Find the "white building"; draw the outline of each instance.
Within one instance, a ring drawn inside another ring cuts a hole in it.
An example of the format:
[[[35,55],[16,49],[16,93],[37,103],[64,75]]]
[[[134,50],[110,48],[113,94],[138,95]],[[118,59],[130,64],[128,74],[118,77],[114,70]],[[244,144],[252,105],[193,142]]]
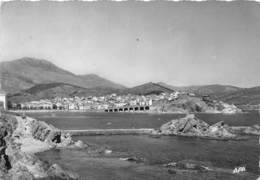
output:
[[[8,110],[7,109],[6,94],[6,93],[3,89],[2,91],[1,81],[0,84],[0,109]]]

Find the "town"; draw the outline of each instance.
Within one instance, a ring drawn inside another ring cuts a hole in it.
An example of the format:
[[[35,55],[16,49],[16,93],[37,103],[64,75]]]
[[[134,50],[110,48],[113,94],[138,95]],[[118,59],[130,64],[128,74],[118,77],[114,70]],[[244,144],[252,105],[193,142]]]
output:
[[[170,93],[165,93],[163,92],[157,95],[156,94],[146,95],[134,95],[130,94],[126,95],[122,95],[112,94],[104,96],[100,96],[78,97],[79,96],[71,97],[58,97],[51,99],[42,99],[37,101],[33,101],[20,103],[9,103],[8,109],[17,110],[69,110],[92,111],[104,111],[108,112],[131,111],[145,111],[150,109],[154,102],[161,100],[166,100],[171,101],[177,99],[181,93],[177,91]],[[189,94],[192,95],[194,94]]]
[[[76,96],[72,97],[56,97],[52,99],[43,99],[27,102],[17,103],[13,103],[8,101],[8,109],[12,111],[34,111],[32,112],[41,111],[68,111],[95,112],[152,112],[179,113],[194,113],[198,112],[211,113],[238,113],[242,111],[234,105],[211,99],[209,96],[199,96],[192,93],[174,91],[170,93],[162,92],[157,94],[139,95],[130,94],[124,95],[111,94],[103,96],[96,96],[80,97]]]

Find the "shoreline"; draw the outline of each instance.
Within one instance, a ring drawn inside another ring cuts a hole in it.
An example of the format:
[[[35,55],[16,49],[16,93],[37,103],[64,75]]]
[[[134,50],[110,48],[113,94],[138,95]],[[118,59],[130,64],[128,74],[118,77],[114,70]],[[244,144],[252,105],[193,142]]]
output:
[[[4,180],[11,179],[39,179],[43,178],[66,179],[78,179],[78,175],[70,170],[65,170],[57,164],[50,164],[42,161],[34,154],[57,148],[84,148],[84,144],[77,142],[73,141],[70,136],[62,134],[61,130],[57,128],[42,121],[26,116],[27,117],[20,116],[16,114],[8,112],[1,113],[1,141],[2,143],[0,147],[2,149],[0,153],[1,157],[5,157],[5,163],[1,163],[0,170],[0,179]]]
[[[57,171],[61,171],[61,173],[68,172],[67,176],[71,176],[77,179],[78,175],[65,169],[60,169],[59,165],[53,164],[48,165],[48,169],[44,169],[42,162],[36,158],[36,153],[42,152],[48,150],[58,148],[70,148],[67,143],[71,144],[71,138],[65,138],[69,141],[64,140],[62,137],[66,137],[69,132],[72,136],[91,135],[126,135],[130,134],[143,135],[150,135],[155,138],[163,136],[169,136],[160,133],[154,129],[150,128],[130,129],[103,129],[81,130],[61,130],[54,127],[46,123],[33,118],[27,116],[25,119],[21,116],[17,116],[13,115],[17,123],[11,137],[15,138],[14,139],[14,143],[18,145],[22,149],[16,149],[22,155],[22,159],[16,159],[12,164],[16,169],[20,170],[19,162],[22,162],[24,167],[28,168],[28,172],[34,176],[34,178],[42,178],[50,176],[58,177]],[[60,137],[62,141],[60,145],[56,144],[56,137]],[[75,148],[75,147],[79,148],[81,147],[73,144],[71,147]],[[32,161],[36,161],[36,165],[32,165]],[[56,130],[61,132],[61,134],[56,134]],[[9,156],[14,157],[13,153],[9,154]],[[50,129],[53,134],[48,133]],[[59,136],[63,134],[67,134],[64,136]],[[176,136],[184,136],[182,135],[173,135]],[[223,139],[215,139],[218,140],[225,140]],[[197,137],[203,139],[203,137]]]
[[[65,113],[71,113],[69,112],[76,113],[105,113],[109,114],[113,113],[120,114],[186,114],[188,113],[182,112],[166,112],[148,111],[136,111],[130,112],[132,111],[124,112],[108,112],[95,110],[91,111],[93,110],[7,110],[8,112],[17,113],[33,113],[58,113],[56,112]],[[187,114],[217,114],[229,115],[242,114],[246,114],[251,112],[238,112],[232,113],[214,112],[190,112],[190,113]]]
[[[248,135],[246,136],[259,136],[260,134],[257,129],[252,128],[254,127],[248,126],[232,126],[228,128],[234,133],[241,136],[242,137],[230,138],[225,138],[204,136],[200,136],[185,134],[163,134],[152,128],[126,129],[97,129],[69,130],[62,130],[63,133],[68,133],[72,136],[103,136],[122,135],[149,135],[154,137],[169,136],[191,137],[213,140],[246,140],[247,138],[242,136]]]
[[[155,131],[155,129],[149,128],[141,128],[139,129],[96,129],[78,130],[63,130],[64,133],[68,133],[72,136],[89,136],[106,135],[152,135]]]

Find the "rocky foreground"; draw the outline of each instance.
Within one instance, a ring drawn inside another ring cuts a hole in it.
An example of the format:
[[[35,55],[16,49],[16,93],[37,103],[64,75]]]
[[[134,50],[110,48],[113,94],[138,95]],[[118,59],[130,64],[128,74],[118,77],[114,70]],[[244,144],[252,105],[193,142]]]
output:
[[[162,135],[173,135],[184,136],[197,137],[215,139],[221,140],[238,139],[243,139],[242,135],[260,135],[260,126],[256,125],[252,127],[248,127],[244,126],[240,127],[235,127],[229,126],[222,121],[212,125],[210,125],[203,121],[199,119],[193,114],[188,114],[186,117],[178,119],[173,120],[161,126],[161,128],[155,133]]]
[[[62,169],[59,165],[55,164],[48,164],[39,160],[34,154],[41,151],[48,150],[52,148],[80,148],[84,147],[83,142],[73,142],[69,134],[64,134],[58,129],[52,126],[45,123],[28,117],[24,117],[13,114],[6,113],[2,114],[1,113],[0,122],[0,180],[15,180],[48,179],[79,179],[78,175],[74,173],[67,170]]]
[[[78,175],[66,169],[66,170],[55,164],[49,164],[40,160],[35,154],[35,153],[51,149],[52,148],[89,148],[80,141],[74,142],[69,134],[58,129],[41,121],[38,121],[32,118],[9,113],[2,113],[0,117],[0,180],[20,180],[43,179],[79,179]],[[196,137],[217,139],[221,140],[238,139],[245,134],[260,135],[260,126],[256,125],[251,127],[232,127],[227,125],[222,122],[219,122],[213,125],[210,125],[191,114],[190,114],[183,118],[173,120],[165,124],[158,130],[151,131],[151,134],[158,135],[172,135]],[[184,170],[179,168],[179,164],[173,163],[175,164],[170,164],[170,173],[178,173]],[[192,169],[202,171],[207,170],[207,167],[196,167]],[[133,160],[136,161],[136,159],[125,159],[129,161]]]

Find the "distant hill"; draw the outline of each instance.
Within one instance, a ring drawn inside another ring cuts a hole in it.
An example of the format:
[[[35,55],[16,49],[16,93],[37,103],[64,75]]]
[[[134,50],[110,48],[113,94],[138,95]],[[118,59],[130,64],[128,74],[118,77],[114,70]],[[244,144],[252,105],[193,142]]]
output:
[[[46,99],[51,99],[57,97],[70,97],[77,96],[81,97],[92,96],[100,96],[113,93],[119,93],[120,91],[119,89],[109,88],[100,87],[90,88],[85,88],[69,84],[63,83],[51,83],[47,84],[41,84],[33,86],[33,87],[15,94],[9,95],[8,99],[9,101],[18,103],[19,102],[26,102],[35,100]]]
[[[110,94],[114,93],[119,94],[131,94],[142,95],[155,94],[159,94],[163,92],[172,92],[174,91],[170,89],[162,86],[155,83],[147,83],[133,88],[123,89],[118,89],[110,87],[100,87],[86,88],[66,83],[48,83],[44,84],[38,84],[28,89],[24,90],[21,91],[17,93],[9,94],[8,100],[12,102],[26,102],[35,100],[46,99],[51,99],[57,97],[70,97],[77,96],[81,97],[92,96],[101,96]]]
[[[260,85],[259,87],[247,88],[241,89],[237,91],[220,95],[215,97],[215,98],[223,101],[228,103],[232,103],[238,105],[243,105],[248,104],[253,105],[260,104]]]
[[[46,60],[25,57],[20,59],[11,61],[1,62],[0,65],[0,71],[2,79],[2,83],[3,89],[11,93],[16,92],[30,88],[38,84],[55,83],[65,83],[86,88],[92,88],[97,87],[110,88],[121,89],[125,87],[117,84],[93,74],[87,75],[76,75],[68,71],[58,67],[52,63]]]
[[[107,87],[117,89],[125,89],[126,87],[122,85],[118,84],[106,79],[99,76],[95,74],[88,74],[84,75],[79,75],[79,77],[83,80],[85,84],[91,85],[91,87]]]
[[[220,100],[227,103],[231,104],[240,105],[244,105],[248,104],[253,105],[260,104],[260,85],[259,87],[247,88],[241,88],[233,86],[227,85],[219,85],[215,84],[215,85],[195,86],[180,87],[172,86],[162,82],[158,83],[159,84],[180,91],[192,92],[198,95],[208,95],[212,97],[212,99]]]
[[[127,93],[139,95],[158,94],[159,94],[163,92],[165,92],[170,93],[174,91],[173,89],[169,88],[159,84],[150,82],[148,83],[147,83],[131,88],[125,90],[124,93]]]
[[[156,83],[147,83],[131,88],[127,88],[119,84],[113,82],[94,74],[77,75],[58,67],[52,63],[46,60],[25,57],[17,60],[0,63],[0,70],[3,89],[7,91],[11,96],[11,100],[18,100],[23,101],[36,100],[44,98],[50,98],[58,96],[67,97],[77,95],[77,96],[102,95],[114,93],[121,94],[135,94],[139,95],[158,94],[165,92],[173,92],[174,90],[194,93],[198,95],[210,95],[213,99],[217,99],[229,103],[233,103],[238,105],[247,104],[260,104],[260,87],[248,88],[242,88],[226,85],[217,85],[219,84],[200,86],[186,86],[184,87],[172,86],[162,82]]]
[[[235,92],[240,90],[243,89],[238,87],[227,85],[221,85],[215,84],[211,85],[195,86],[186,86],[180,87],[176,86],[172,86],[162,82],[157,83],[159,84],[166,87],[171,88],[178,91],[183,91],[191,93],[194,93],[198,95],[209,95],[218,96],[224,94]]]

